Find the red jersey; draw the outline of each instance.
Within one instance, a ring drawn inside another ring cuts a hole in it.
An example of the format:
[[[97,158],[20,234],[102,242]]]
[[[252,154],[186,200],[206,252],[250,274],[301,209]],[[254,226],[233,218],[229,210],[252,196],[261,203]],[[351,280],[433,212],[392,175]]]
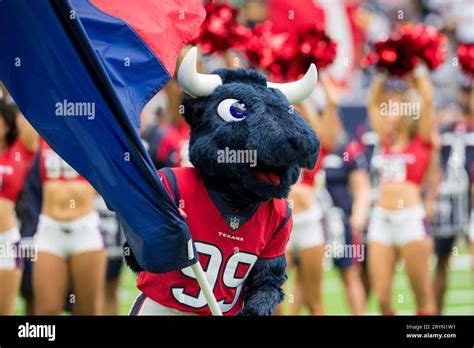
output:
[[[241,213],[233,211],[234,216],[227,220],[210,195],[197,171],[193,168],[185,167],[170,169],[166,168],[158,172],[168,192],[187,215],[186,219],[199,255],[199,259],[215,296],[224,315],[234,315],[242,306],[245,281],[257,259],[272,258],[284,255],[292,226],[291,211],[286,199],[273,199],[259,204],[242,224]],[[145,295],[161,305],[187,312],[191,312],[203,315],[210,315],[209,308],[190,267],[178,271],[161,274],[141,272],[137,280],[137,286]]]
[[[40,175],[42,182],[50,180],[60,180],[64,181],[85,180],[77,171],[68,164],[42,139],[40,146]]]
[[[304,185],[313,186],[315,183],[315,179],[316,175],[319,171],[321,168],[324,158],[330,151],[326,150],[325,148],[321,146],[319,154],[318,159],[313,169],[309,170],[310,169],[303,169],[301,173],[299,183]]]
[[[384,162],[382,170],[382,181],[387,182],[411,182],[417,185],[421,185],[429,166],[431,160],[433,147],[431,142],[427,142],[419,136],[415,136],[401,151],[394,152],[389,144],[383,145],[382,150],[383,150]]]
[[[35,155],[34,152],[26,148],[18,137],[15,142],[0,153],[0,198],[4,198],[15,202],[22,189],[24,181]]]

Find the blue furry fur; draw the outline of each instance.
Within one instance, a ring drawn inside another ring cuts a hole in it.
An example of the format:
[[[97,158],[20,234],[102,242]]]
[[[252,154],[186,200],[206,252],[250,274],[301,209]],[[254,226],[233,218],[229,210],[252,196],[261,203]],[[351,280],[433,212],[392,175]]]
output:
[[[286,260],[284,255],[279,257],[270,259],[261,259],[257,261],[247,279],[244,297],[244,307],[236,314],[239,316],[269,316],[274,312],[276,307],[284,298],[284,294],[281,287],[287,279],[286,271]]]

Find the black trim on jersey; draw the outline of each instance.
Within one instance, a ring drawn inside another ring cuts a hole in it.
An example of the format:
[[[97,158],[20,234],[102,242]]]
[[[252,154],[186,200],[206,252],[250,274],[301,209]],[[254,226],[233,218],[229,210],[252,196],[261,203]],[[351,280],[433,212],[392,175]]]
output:
[[[270,240],[272,239],[285,227],[289,220],[291,216],[291,208],[288,200],[285,200],[286,206],[286,215],[285,219],[276,230],[273,234]]]
[[[229,201],[224,195],[217,191],[206,185],[205,186],[206,190],[214,205],[217,209],[227,225],[231,231],[236,231],[246,224],[245,223],[251,219],[260,206],[260,203],[253,204],[247,205],[239,209],[233,206],[232,202]],[[230,220],[234,217],[238,217],[241,221],[237,229],[232,229],[230,226]]]
[[[179,207],[179,202],[180,200],[178,186],[176,177],[175,173],[171,170],[171,168],[166,167],[159,170],[159,172],[163,174],[166,178],[170,187],[173,192],[174,200],[175,204]]]

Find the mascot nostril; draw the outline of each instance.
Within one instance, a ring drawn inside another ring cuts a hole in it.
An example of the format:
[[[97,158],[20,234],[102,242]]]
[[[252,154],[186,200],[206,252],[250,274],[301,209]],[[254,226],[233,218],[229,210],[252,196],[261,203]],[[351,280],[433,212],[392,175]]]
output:
[[[301,140],[299,138],[295,137],[292,137],[288,139],[288,142],[293,150],[297,153],[301,150],[302,146]]]
[[[190,127],[189,156],[194,168],[165,168],[158,172],[169,193],[184,212],[197,251],[206,255],[207,264],[205,268],[213,292],[224,315],[271,315],[284,296],[281,288],[286,279],[285,251],[292,227],[291,207],[287,199],[290,188],[298,179],[302,167],[314,167],[319,151],[319,141],[314,131],[290,105],[304,100],[316,86],[317,72],[315,66],[311,65],[304,77],[295,82],[280,84],[270,83],[260,72],[244,69],[219,69],[208,75],[198,73],[196,69],[197,49],[193,48],[185,55],[178,72],[178,82],[187,95],[184,100],[184,116]],[[185,269],[172,275],[143,273],[139,279],[138,286],[145,296],[161,306],[204,315],[210,313],[203,295],[189,272]]]

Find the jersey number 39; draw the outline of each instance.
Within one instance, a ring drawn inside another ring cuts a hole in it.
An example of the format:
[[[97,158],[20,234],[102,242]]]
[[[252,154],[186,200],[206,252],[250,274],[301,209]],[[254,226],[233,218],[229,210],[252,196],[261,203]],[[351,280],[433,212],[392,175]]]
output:
[[[235,289],[234,295],[230,302],[225,299],[217,299],[220,308],[223,313],[230,311],[237,302],[240,295],[243,282],[247,277],[258,258],[256,255],[240,251],[231,255],[227,260],[224,260],[222,253],[216,246],[209,244],[196,241],[195,245],[198,253],[208,256],[208,264],[205,273],[211,288],[214,290],[220,279],[222,283],[221,287]],[[207,302],[201,289],[196,297],[187,293],[185,287],[176,287],[172,289],[172,294],[175,299],[182,304],[186,305],[193,308],[202,308],[206,306]],[[243,277],[237,277],[236,272],[240,264],[248,265],[248,269]],[[185,275],[195,279],[194,273],[189,266],[180,271]]]

